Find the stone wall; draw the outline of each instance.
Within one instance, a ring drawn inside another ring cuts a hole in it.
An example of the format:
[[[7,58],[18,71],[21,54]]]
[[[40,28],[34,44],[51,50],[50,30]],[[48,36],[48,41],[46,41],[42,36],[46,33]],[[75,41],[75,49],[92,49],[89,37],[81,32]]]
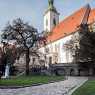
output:
[[[50,66],[50,70],[52,74],[61,75],[75,76],[85,76],[94,75],[94,68],[93,67],[88,69],[84,68],[81,68],[78,64],[74,64],[70,63],[72,64],[54,64]]]

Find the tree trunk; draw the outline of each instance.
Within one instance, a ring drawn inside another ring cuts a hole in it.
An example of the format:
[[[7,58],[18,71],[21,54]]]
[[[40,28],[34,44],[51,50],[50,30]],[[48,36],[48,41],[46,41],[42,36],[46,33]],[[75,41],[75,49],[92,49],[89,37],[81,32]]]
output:
[[[26,75],[29,75],[29,64],[30,60],[29,53],[29,49],[27,49],[26,52]]]

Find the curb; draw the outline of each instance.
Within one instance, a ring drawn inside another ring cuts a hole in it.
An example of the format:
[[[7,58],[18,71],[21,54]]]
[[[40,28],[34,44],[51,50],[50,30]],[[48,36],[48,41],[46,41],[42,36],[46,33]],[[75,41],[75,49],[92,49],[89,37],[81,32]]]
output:
[[[72,95],[72,93],[80,87],[87,81],[89,80],[87,79],[81,83],[80,84],[80,85],[74,87],[69,91],[68,95]]]
[[[34,86],[38,86],[48,84],[58,82],[65,81],[63,80],[59,81],[51,81],[47,83],[39,83],[30,85],[20,86],[0,86],[0,89],[16,89],[29,87]]]

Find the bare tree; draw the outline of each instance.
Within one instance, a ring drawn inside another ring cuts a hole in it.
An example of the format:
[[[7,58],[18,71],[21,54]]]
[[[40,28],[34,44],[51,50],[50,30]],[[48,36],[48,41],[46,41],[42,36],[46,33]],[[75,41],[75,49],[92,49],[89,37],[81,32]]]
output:
[[[14,20],[13,21],[10,25],[10,23],[7,25],[6,26],[3,31],[2,38],[2,39],[6,39],[7,41],[11,40],[15,40],[16,42],[19,46],[24,48],[24,51],[26,55],[26,75],[29,75],[29,64],[30,60],[29,56],[30,52],[30,48],[34,48],[36,45],[36,43],[39,37],[38,38],[38,33],[37,29],[36,29],[27,23],[24,23],[23,20],[22,21],[19,17],[18,19]]]

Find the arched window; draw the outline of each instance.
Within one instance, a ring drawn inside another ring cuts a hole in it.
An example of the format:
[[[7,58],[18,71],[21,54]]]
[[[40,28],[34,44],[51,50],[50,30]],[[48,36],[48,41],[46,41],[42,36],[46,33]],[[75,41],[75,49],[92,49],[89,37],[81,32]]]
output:
[[[54,17],[53,22],[54,26],[56,26],[56,19]]]
[[[52,57],[49,57],[49,64],[52,64]]]

